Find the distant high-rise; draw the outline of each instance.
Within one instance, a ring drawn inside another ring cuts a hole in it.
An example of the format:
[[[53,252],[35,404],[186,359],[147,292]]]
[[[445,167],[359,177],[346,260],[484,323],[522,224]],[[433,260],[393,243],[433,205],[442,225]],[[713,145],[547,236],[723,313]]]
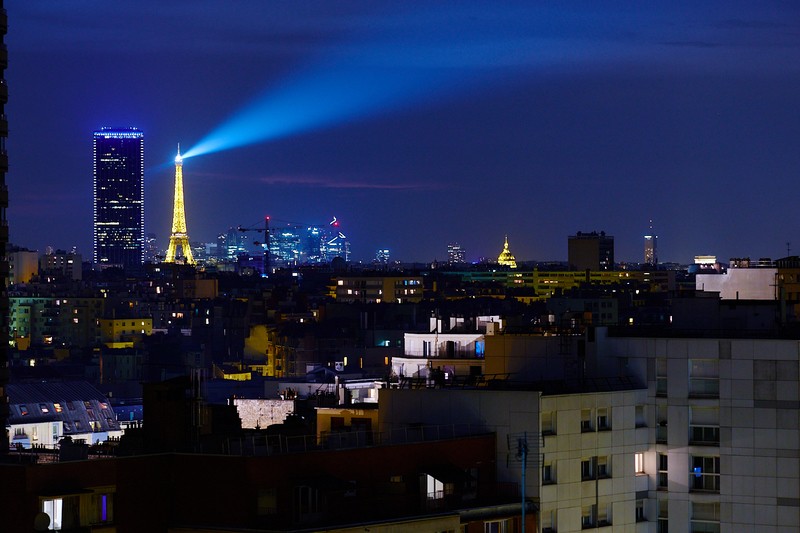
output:
[[[380,265],[388,265],[390,258],[390,249],[377,249],[376,254],[374,262]]]
[[[134,267],[142,264],[144,256],[144,134],[136,128],[102,128],[94,132],[93,153],[94,162],[93,191],[94,202],[93,215],[93,263],[101,267],[115,266],[122,267]]]
[[[590,233],[578,231],[576,235],[568,236],[568,260],[571,270],[609,271],[614,270],[614,237],[607,235],[603,231],[599,232],[594,231]]]
[[[450,243],[447,248],[448,258],[448,264],[461,264],[465,262],[465,251],[459,243]]]
[[[652,219],[650,222],[650,234],[644,236],[644,264],[654,267],[658,266],[657,251],[657,236],[653,233]]]

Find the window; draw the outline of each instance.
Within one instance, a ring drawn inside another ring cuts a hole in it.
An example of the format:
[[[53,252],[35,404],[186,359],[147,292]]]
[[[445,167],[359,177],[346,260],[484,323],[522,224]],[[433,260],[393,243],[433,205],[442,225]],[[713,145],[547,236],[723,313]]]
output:
[[[277,491],[274,487],[269,489],[259,489],[257,499],[257,512],[259,516],[273,515],[277,513]]]
[[[21,416],[25,416],[28,415],[28,410],[26,406],[27,405],[20,405],[19,408],[21,415]]]
[[[658,514],[657,529],[657,533],[668,533],[668,500],[664,499],[660,499],[658,502]]]
[[[598,478],[606,478],[611,477],[611,471],[608,456],[596,456],[597,474]]]
[[[611,471],[608,456],[593,456],[595,457],[581,459],[581,477],[582,481],[595,479],[595,475],[598,478],[606,478],[611,477]]]
[[[591,505],[582,507],[581,514],[581,523],[582,529],[592,528],[595,527],[596,513],[596,505]]]
[[[635,456],[635,474],[645,474],[644,467],[644,453],[639,452],[634,454]]]
[[[718,446],[720,437],[719,422],[719,411],[718,407],[697,407],[691,406],[690,411],[689,443],[695,445],[705,445]]]
[[[720,533],[720,502],[692,502],[691,510],[692,511],[690,532],[694,533]]]
[[[694,397],[717,398],[719,395],[719,361],[716,359],[689,359],[689,396]]]
[[[55,530],[60,530],[62,524],[63,502],[62,498],[54,498],[56,499],[44,500],[42,503],[42,511],[50,517],[50,529]]]
[[[610,417],[610,408],[597,408],[597,430],[600,431],[611,430]]]
[[[296,519],[300,520],[307,517],[312,514],[318,513],[321,505],[321,500],[318,489],[308,486],[303,485],[296,486],[294,491],[295,505],[294,513]]]
[[[610,526],[611,524],[611,507],[608,503],[607,505],[600,505],[597,509],[597,527]]]
[[[54,403],[54,408],[56,413],[61,413],[63,409],[60,403]]]
[[[667,454],[659,453],[657,457],[657,490],[666,490],[668,486],[668,458]]]
[[[581,460],[581,480],[583,481],[590,480],[594,479],[594,458],[587,458]]]
[[[39,406],[41,412],[45,414],[49,413],[49,409],[48,405],[44,403],[40,403]]]
[[[551,411],[544,411],[541,415],[541,429],[542,435],[552,435],[556,434],[555,421],[555,412]]]
[[[635,503],[635,518],[636,522],[646,521],[645,506],[645,500],[641,499],[637,499]]]
[[[656,396],[667,396],[667,358],[656,358]]]
[[[484,523],[484,533],[507,533],[513,531],[513,525],[511,519],[503,519],[501,520],[489,521]]]
[[[555,471],[555,467],[552,461],[544,461],[542,468],[542,484],[552,484],[556,483]]]
[[[592,422],[592,409],[581,409],[581,432],[589,432],[593,431]]]
[[[720,489],[720,483],[719,468],[720,466],[719,457],[695,456],[691,456],[690,486],[690,490],[695,491],[714,492],[718,493]]]
[[[556,510],[551,510],[540,513],[541,525],[541,533],[555,533],[556,531],[557,520],[556,517]]]
[[[666,444],[668,435],[667,428],[667,414],[668,410],[666,405],[657,405],[657,417],[656,438],[656,442],[662,444]]]
[[[646,427],[647,425],[645,413],[645,407],[642,405],[636,405],[635,408],[635,427],[637,428]]]

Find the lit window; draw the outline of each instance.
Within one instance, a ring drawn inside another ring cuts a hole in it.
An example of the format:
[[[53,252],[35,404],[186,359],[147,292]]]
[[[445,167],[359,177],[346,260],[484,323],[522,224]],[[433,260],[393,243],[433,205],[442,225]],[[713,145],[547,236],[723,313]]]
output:
[[[49,409],[47,404],[41,403],[40,402],[39,406],[42,413],[49,413]]]
[[[644,453],[635,453],[635,474],[644,474]]]

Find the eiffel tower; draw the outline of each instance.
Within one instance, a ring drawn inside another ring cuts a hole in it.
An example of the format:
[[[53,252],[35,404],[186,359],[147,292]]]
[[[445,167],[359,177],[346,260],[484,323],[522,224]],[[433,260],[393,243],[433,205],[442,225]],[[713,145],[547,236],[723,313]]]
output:
[[[180,154],[180,147],[178,144],[178,151],[175,161],[175,188],[172,229],[168,248],[165,260],[166,263],[174,263],[176,260],[176,253],[179,246],[182,250],[184,264],[195,264],[189,243],[186,223],[182,173],[182,158]]]

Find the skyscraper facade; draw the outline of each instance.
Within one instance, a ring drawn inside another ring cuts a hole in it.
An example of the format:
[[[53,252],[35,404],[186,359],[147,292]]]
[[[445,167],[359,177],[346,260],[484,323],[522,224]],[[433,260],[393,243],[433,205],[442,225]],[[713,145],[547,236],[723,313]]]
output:
[[[94,206],[93,211],[93,263],[101,267],[115,266],[129,268],[141,265],[144,259],[144,134],[136,128],[104,128],[94,132],[93,141],[94,174],[93,183]]]
[[[449,243],[447,248],[448,260],[449,264],[460,264],[465,263],[465,258],[466,256],[465,251],[462,246],[458,243]]]
[[[658,263],[657,254],[657,237],[653,231],[652,221],[651,221],[649,234],[644,236],[644,263],[649,266],[656,267]]]

